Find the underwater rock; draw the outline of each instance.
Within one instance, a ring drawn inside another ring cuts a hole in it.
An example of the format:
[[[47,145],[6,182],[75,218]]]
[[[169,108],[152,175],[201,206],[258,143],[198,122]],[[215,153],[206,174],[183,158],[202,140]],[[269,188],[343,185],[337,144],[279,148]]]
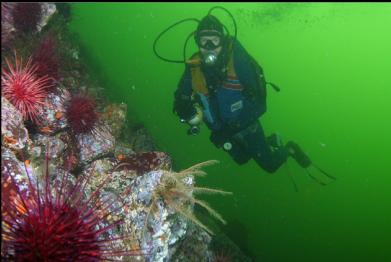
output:
[[[41,134],[37,134],[32,138],[34,145],[33,152],[33,156],[36,158],[40,158],[41,156],[43,160],[48,152],[48,158],[57,161],[57,158],[61,157],[66,147],[66,146],[60,137],[59,136],[61,135],[53,136],[45,136]]]
[[[89,182],[86,188],[86,192],[93,192],[95,188],[96,188],[103,182],[103,178],[102,174],[106,174],[111,173],[115,164],[115,160],[110,158],[104,158],[92,162],[84,169],[82,175],[86,176],[90,176]],[[127,182],[126,174],[122,174],[126,177],[122,177],[118,172],[115,172],[111,175],[113,179],[104,185],[103,190],[107,191],[120,192],[126,190],[126,187],[130,186],[130,183],[124,183]]]
[[[214,236],[213,237],[211,242],[210,243],[209,247],[213,252],[214,260],[212,261],[230,261],[234,262],[238,261],[243,262],[253,262],[254,260],[252,259],[244,253],[243,252],[229,237],[222,232],[220,232]]]
[[[53,3],[41,3],[42,15],[41,19],[38,24],[37,27],[38,32],[40,32],[42,29],[48,22],[50,18],[56,11],[56,5]]]
[[[100,123],[99,122],[97,127],[92,134],[85,134],[77,135],[76,138],[78,145],[80,149],[80,161],[85,164],[95,159],[100,156],[105,155],[111,152],[114,152],[115,144],[115,139],[111,132],[109,128]]]
[[[125,158],[127,156],[131,155],[136,154],[129,144],[125,143],[118,141],[120,142],[117,142],[115,147],[114,154],[115,158],[120,161],[121,160]]]
[[[75,60],[79,60],[79,55],[80,57],[79,53],[80,53],[78,49],[74,48],[76,49],[72,49],[71,52],[71,57]],[[81,74],[79,74],[79,73],[75,73],[76,76]]]
[[[110,237],[114,238],[122,236],[134,236],[125,238],[120,241],[116,242],[114,248],[117,250],[130,250],[133,256],[119,256],[114,258],[120,261],[136,261],[140,262],[145,261],[143,257],[145,250],[140,250],[140,240],[135,236],[134,225],[132,221],[126,219],[126,214],[130,212],[129,207],[128,200],[133,179],[136,178],[136,174],[128,171],[112,172],[117,160],[113,158],[104,158],[92,162],[84,169],[82,175],[89,178],[89,181],[85,188],[85,193],[88,197],[98,188],[102,185],[104,186],[100,190],[99,203],[100,203],[110,198],[115,203],[112,209],[116,209],[116,215],[106,217],[107,223],[110,223],[119,219],[123,219],[126,221],[119,226],[109,231]],[[101,174],[109,174],[109,180],[105,181],[106,177]],[[107,210],[101,210],[98,205],[99,212],[107,212]]]
[[[149,133],[145,127],[141,126],[132,132],[129,139],[129,145],[130,143],[132,149],[136,152],[146,152],[153,151],[157,150],[157,148],[154,141]]]
[[[14,210],[15,203],[20,203],[20,195],[22,195],[25,199],[29,199],[33,196],[29,192],[28,188],[29,184],[26,169],[29,170],[30,167],[19,161],[11,150],[7,148],[2,147],[1,150],[1,207],[2,225],[1,252],[2,258],[7,247],[7,245],[3,236],[4,231],[7,230],[7,225],[4,221],[9,220],[16,215],[15,208]],[[13,180],[17,186],[15,186],[12,180]]]
[[[1,39],[2,49],[6,46],[13,36],[13,31],[14,33],[15,29],[13,25],[12,10],[14,6],[14,3],[8,2],[2,2],[1,5]]]
[[[122,197],[127,197],[126,192],[130,191],[129,189],[131,185],[131,177],[128,173],[122,172],[112,172],[113,168],[115,164],[115,160],[110,158],[103,158],[105,159],[100,159],[93,162],[83,171],[82,175],[89,178],[88,184],[86,185],[85,190],[86,195],[90,195],[98,188],[103,184],[105,185],[101,188],[102,198],[108,196],[109,198],[114,199],[119,207],[123,202]],[[123,219],[122,213],[124,214],[125,207],[121,208],[122,212],[119,212]],[[103,176],[102,174],[108,174],[109,179],[105,183],[105,179],[107,179],[106,175]]]
[[[24,125],[23,116],[6,98],[2,97],[1,100],[1,123],[2,145],[3,145],[14,150],[20,150],[24,148],[28,145],[29,137],[28,132]]]
[[[9,149],[5,148],[1,148],[1,155],[2,163],[1,167],[2,173],[2,178],[4,177],[5,180],[7,180],[6,176],[8,175],[12,175],[12,176],[15,180],[15,181],[18,186],[21,193],[22,195],[26,191],[27,193],[28,185],[28,181],[27,170],[30,174],[31,170],[31,166],[27,163],[29,162],[24,163],[18,160],[14,153]]]
[[[216,193],[229,194],[231,193],[220,190],[194,186],[194,177],[198,175],[206,175],[200,168],[216,163],[218,161],[210,160],[195,165],[179,172],[175,172],[171,170],[158,170],[149,172],[138,176],[132,180],[129,194],[124,199],[126,215],[125,223],[133,224],[132,231],[136,238],[140,240],[140,248],[146,252],[145,258],[147,262],[154,261],[171,261],[170,257],[174,251],[178,249],[188,229],[190,222],[206,231],[197,235],[199,242],[188,240],[195,243],[195,248],[200,250],[199,257],[211,256],[206,254],[207,244],[211,241],[206,232],[214,233],[200,222],[193,213],[194,204],[198,204],[207,209],[207,211],[221,221],[225,222],[218,213],[205,203],[195,198],[192,192]]]
[[[80,85],[80,81],[81,81],[79,73],[76,71],[73,70],[69,72],[65,72],[66,76],[60,77],[59,82],[59,86],[60,86],[67,89],[68,90],[78,90],[78,89]]]
[[[104,121],[107,125],[111,127],[112,133],[116,139],[117,138],[119,137],[123,129],[123,127],[125,123],[127,111],[127,105],[123,103],[119,104],[111,104],[105,107],[100,117],[102,121]]]
[[[154,151],[148,152],[136,153],[132,155],[128,156],[123,156],[119,158],[119,162],[115,169],[116,170],[124,170],[124,169],[133,171],[137,173],[137,175],[141,175],[149,172],[155,170],[167,170],[171,169],[172,164],[170,156],[164,152]]]
[[[126,217],[125,221],[133,231],[132,234],[139,240],[141,249],[146,252],[145,261],[150,262],[159,262],[168,261],[170,246],[174,246],[181,237],[186,233],[187,225],[186,219],[180,216],[171,216],[176,213],[166,205],[162,199],[158,200],[154,212],[151,212],[153,194],[164,172],[160,171],[153,171],[137,177],[132,181],[130,193],[124,200],[127,207]]]
[[[64,144],[66,147],[61,157],[61,161],[60,161],[62,164],[64,169],[69,171],[72,170],[77,167],[80,161],[80,157],[78,145],[76,143],[75,139],[73,135],[67,132],[62,132],[57,135],[59,139],[61,139]]]
[[[209,245],[211,241],[211,236],[199,227],[193,224],[189,224],[188,229],[186,233],[176,246],[176,247],[171,249],[169,253],[172,253],[171,257],[169,261],[176,262],[191,262],[195,261],[200,262],[214,262],[213,257],[213,253],[209,249]]]
[[[65,112],[65,102],[70,99],[70,94],[67,90],[63,89],[58,89],[58,91],[54,93],[49,93],[46,99],[46,106],[41,109],[40,114],[40,121],[38,125],[39,131],[45,134],[49,135],[57,132],[67,127],[67,123],[65,117],[64,118]]]

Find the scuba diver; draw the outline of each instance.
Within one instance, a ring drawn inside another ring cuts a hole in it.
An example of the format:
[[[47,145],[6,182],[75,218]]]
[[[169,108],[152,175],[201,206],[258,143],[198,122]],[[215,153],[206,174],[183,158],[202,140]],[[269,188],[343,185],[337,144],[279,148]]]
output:
[[[269,173],[273,173],[286,162],[288,157],[294,158],[299,165],[307,170],[313,163],[297,143],[290,141],[284,145],[279,135],[275,134],[266,137],[259,119],[266,111],[266,85],[269,84],[278,92],[278,87],[272,83],[266,82],[262,67],[256,61],[243,47],[236,38],[236,24],[231,14],[225,9],[221,7],[213,7],[224,9],[233,19],[235,27],[235,37],[231,37],[228,33],[224,34],[224,29],[228,30],[215,16],[211,15],[212,8],[208,13],[198,24],[197,30],[193,32],[195,41],[199,49],[197,53],[193,54],[188,61],[184,54],[185,69],[174,95],[174,101],[173,112],[177,114],[182,122],[191,125],[188,134],[198,134],[200,125],[203,121],[211,131],[210,140],[216,147],[225,150],[239,166],[246,163],[253,158],[261,168]],[[333,179],[335,179],[317,167],[321,172]],[[169,62],[182,62],[170,60]],[[160,57],[154,48],[156,55]],[[313,178],[322,183],[308,173]]]

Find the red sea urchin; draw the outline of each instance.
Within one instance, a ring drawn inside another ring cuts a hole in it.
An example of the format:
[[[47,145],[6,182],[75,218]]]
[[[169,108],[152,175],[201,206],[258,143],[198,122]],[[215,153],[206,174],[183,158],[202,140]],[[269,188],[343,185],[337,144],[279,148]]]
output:
[[[28,175],[29,184],[27,194],[20,191],[12,171],[3,168],[2,176],[11,178],[12,187],[17,190],[17,197],[13,200],[14,204],[2,205],[6,210],[2,210],[3,229],[2,236],[4,247],[2,251],[2,258],[13,261],[102,261],[117,256],[129,255],[129,252],[113,250],[111,243],[124,238],[108,239],[102,236],[123,221],[121,220],[103,225],[109,215],[115,214],[119,209],[109,211],[112,207],[114,201],[105,201],[98,205],[100,190],[108,180],[109,176],[101,183],[88,199],[84,196],[83,192],[88,179],[78,178],[74,185],[70,184],[68,174],[63,175],[60,182],[52,189],[49,180],[48,168],[46,167],[43,186],[39,189],[39,182],[33,183],[34,179]],[[106,210],[102,216],[98,210]],[[3,212],[9,215],[3,217]],[[6,187],[3,182],[2,188]]]
[[[17,57],[16,52],[15,53],[15,68],[7,58],[5,59],[8,69],[2,67],[2,77],[1,81],[2,95],[10,101],[22,114],[25,120],[30,119],[35,122],[39,122],[38,117],[40,110],[45,104],[45,100],[47,96],[47,90],[50,89],[53,84],[50,78],[46,76],[42,77],[37,77],[35,74],[37,67],[33,65],[29,57],[27,64],[23,65],[22,59]]]
[[[58,79],[59,63],[59,58],[57,54],[57,40],[51,34],[42,40],[38,47],[35,51],[32,57],[34,63],[37,67],[36,75],[39,77],[48,76],[56,80]],[[47,90],[50,91],[52,90]]]
[[[42,8],[41,3],[17,3],[13,9],[12,14],[14,23],[14,27],[19,31],[26,33],[34,32],[37,28],[37,26],[40,21],[42,17]]]
[[[92,132],[98,120],[98,114],[96,110],[96,103],[94,99],[84,94],[79,94],[72,97],[68,104],[66,108],[66,118],[69,125],[72,131],[76,134],[87,134]]]

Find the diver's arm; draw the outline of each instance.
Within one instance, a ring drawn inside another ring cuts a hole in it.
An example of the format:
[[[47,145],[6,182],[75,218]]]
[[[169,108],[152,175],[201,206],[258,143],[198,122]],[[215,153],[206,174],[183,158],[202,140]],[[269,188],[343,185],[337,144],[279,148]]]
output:
[[[235,70],[240,81],[244,88],[244,92],[250,97],[250,101],[252,101],[251,110],[243,110],[243,117],[247,117],[250,119],[249,122],[252,122],[262,115],[266,112],[266,94],[265,90],[266,84],[265,77],[264,79],[262,68],[256,65],[256,63],[253,59],[241,45],[237,40],[234,46],[234,64]]]
[[[196,111],[195,107],[193,106],[192,95],[192,82],[190,68],[187,64],[185,70],[179,82],[178,87],[174,95],[174,101],[173,112],[177,114],[180,118],[186,120],[186,121],[190,119],[195,115]]]

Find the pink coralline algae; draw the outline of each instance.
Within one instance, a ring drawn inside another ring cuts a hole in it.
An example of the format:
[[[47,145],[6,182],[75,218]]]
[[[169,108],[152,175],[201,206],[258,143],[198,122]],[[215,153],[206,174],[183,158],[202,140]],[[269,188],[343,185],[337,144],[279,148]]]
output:
[[[119,163],[115,168],[116,171],[126,170],[135,171],[137,175],[141,175],[154,170],[165,169],[171,169],[171,160],[170,156],[163,152],[153,151],[147,152],[137,153],[133,155],[126,157],[121,156],[117,157],[119,159]]]

